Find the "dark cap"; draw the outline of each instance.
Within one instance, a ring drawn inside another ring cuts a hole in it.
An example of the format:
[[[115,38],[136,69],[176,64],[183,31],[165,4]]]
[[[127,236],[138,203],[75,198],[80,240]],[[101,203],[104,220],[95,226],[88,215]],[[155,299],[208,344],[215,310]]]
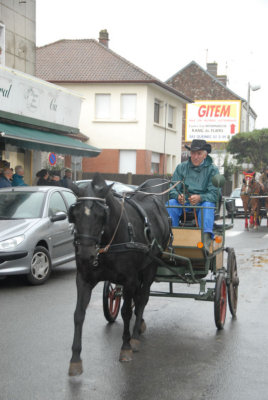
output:
[[[65,173],[72,173],[71,169],[65,169]]]
[[[47,175],[48,171],[47,169],[43,169],[41,170],[36,173],[36,177],[41,178],[42,178]]]
[[[191,146],[185,145],[185,146],[188,150],[193,151],[206,150],[209,154],[211,151],[211,145],[209,144],[204,140],[199,139],[195,139],[191,142]]]

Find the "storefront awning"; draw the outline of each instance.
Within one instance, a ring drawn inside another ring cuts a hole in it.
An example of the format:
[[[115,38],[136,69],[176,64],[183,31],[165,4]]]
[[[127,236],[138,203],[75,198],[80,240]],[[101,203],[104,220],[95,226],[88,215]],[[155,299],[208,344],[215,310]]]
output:
[[[76,156],[89,157],[95,157],[100,154],[101,150],[80,141],[64,135],[41,131],[10,124],[0,123],[0,140],[15,146],[32,150],[51,152]]]

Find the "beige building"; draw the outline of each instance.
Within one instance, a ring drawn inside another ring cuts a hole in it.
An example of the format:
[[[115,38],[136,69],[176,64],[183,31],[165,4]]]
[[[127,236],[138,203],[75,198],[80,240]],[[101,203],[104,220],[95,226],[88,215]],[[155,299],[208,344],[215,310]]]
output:
[[[80,94],[85,99],[82,105],[79,129],[89,138],[90,144],[102,149],[100,156],[95,159],[83,159],[83,172],[122,173],[144,174],[159,173],[172,173],[180,159],[181,154],[182,120],[183,105],[192,100],[128,61],[108,48],[108,36],[107,31],[101,31],[99,42],[93,39],[81,40],[60,40],[37,49],[37,63],[36,74],[40,78],[64,87]]]
[[[35,53],[36,31],[36,0],[29,0],[25,1],[21,0],[0,0],[0,65],[4,65],[11,68],[25,72],[31,75],[35,75],[35,66],[36,62]]]

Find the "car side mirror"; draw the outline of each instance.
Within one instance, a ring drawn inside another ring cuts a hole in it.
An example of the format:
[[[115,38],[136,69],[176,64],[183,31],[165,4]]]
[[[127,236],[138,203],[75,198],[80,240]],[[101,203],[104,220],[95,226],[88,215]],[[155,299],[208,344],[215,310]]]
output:
[[[57,212],[57,213],[50,217],[51,222],[55,222],[60,221],[67,219],[67,214],[63,212]]]

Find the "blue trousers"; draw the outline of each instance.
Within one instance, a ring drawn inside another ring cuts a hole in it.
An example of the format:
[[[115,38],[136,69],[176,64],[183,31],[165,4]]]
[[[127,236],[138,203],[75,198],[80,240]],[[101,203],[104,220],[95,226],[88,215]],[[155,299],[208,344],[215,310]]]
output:
[[[209,233],[213,236],[214,214],[214,209],[210,208],[211,209],[205,208],[203,210],[203,231]],[[175,227],[179,225],[179,220],[181,216],[183,213],[184,208],[180,208],[174,207],[176,208],[167,208],[168,213],[172,220],[172,226],[176,226]],[[170,199],[166,204],[166,206],[177,206],[182,205],[175,199]],[[202,202],[198,204],[198,206],[209,207],[215,207],[215,203],[207,202]],[[198,225],[201,226],[201,213],[202,215],[201,209],[197,208],[196,210],[198,222]],[[192,208],[185,208],[186,212],[192,210]],[[190,205],[189,201],[184,205]]]

